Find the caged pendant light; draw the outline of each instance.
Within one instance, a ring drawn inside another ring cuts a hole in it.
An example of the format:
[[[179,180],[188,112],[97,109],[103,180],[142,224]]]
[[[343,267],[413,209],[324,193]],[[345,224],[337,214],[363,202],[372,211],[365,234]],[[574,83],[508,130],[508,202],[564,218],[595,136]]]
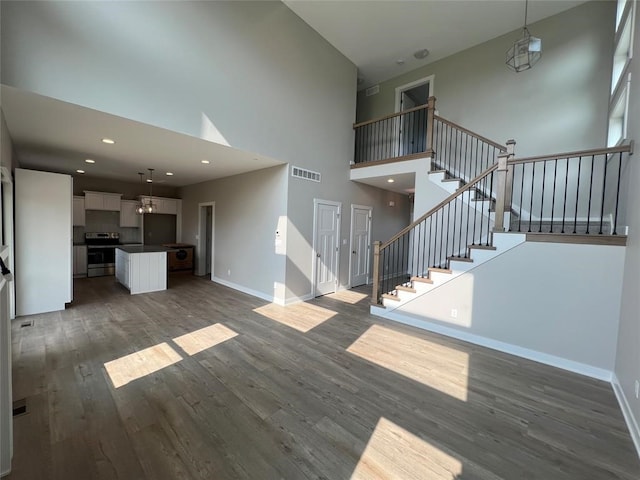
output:
[[[514,43],[512,47],[506,52],[506,65],[512,70],[516,72],[521,72],[530,69],[540,60],[542,53],[541,39],[530,35],[527,26],[528,0],[525,0],[525,17],[522,37]]]
[[[149,183],[149,202],[145,204],[142,198],[136,208],[136,212],[141,215],[147,213],[156,213],[156,207],[153,202],[152,189],[153,177],[153,173],[154,169],[149,168],[149,177],[146,182]],[[144,174],[139,172],[141,184],[142,185],[144,184],[143,179]]]

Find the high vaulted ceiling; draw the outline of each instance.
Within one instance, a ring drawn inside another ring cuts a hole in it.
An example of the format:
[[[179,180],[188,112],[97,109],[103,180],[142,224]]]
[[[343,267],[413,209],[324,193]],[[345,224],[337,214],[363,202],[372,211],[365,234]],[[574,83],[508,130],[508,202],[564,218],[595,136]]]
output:
[[[172,186],[182,186],[276,165],[282,162],[207,141],[30,93],[1,86],[2,108],[22,166],[26,167],[73,174],[80,168],[88,175],[134,182],[139,181],[137,173],[155,167],[157,181]],[[521,27],[524,15],[524,0],[457,0],[379,1],[283,0],[288,7],[356,65],[365,79],[360,88],[388,79]],[[533,22],[568,9],[585,2],[574,0],[530,0],[529,19]],[[412,52],[426,48],[431,52],[425,60],[415,60]],[[100,137],[114,137],[117,143],[111,146],[100,143]],[[382,178],[380,187],[402,191],[400,181],[392,188]],[[95,159],[95,165],[83,163],[86,158]],[[201,165],[201,159],[210,159],[210,165]],[[164,176],[165,171],[172,171],[175,176]]]
[[[397,76],[522,27],[524,20],[525,0],[382,0],[348,1],[320,0],[282,0],[288,7],[357,66],[364,81],[358,88],[363,88]],[[532,23],[567,10],[585,2],[580,0],[529,0],[527,23]],[[414,52],[427,48],[430,53],[423,61],[413,57]]]

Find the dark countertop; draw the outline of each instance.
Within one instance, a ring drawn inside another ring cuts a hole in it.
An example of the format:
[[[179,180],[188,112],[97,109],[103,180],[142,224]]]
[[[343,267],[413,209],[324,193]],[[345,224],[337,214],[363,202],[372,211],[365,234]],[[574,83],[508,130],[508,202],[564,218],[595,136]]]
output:
[[[126,253],[130,254],[153,253],[174,251],[177,249],[156,245],[134,245],[128,246],[124,245],[120,245],[115,247],[121,250]]]

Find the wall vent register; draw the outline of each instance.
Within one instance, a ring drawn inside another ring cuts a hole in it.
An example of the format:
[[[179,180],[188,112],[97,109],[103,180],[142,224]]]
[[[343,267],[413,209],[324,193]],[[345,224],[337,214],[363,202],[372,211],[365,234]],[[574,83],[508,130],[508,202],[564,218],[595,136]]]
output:
[[[320,173],[294,166],[292,168],[292,176],[294,177],[317,182],[321,182],[321,175]]]

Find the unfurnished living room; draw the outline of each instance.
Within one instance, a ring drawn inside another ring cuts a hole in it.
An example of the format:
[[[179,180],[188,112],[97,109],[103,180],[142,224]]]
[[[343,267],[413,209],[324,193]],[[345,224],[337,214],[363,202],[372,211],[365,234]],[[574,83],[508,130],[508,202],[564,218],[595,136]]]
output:
[[[639,4],[636,0],[204,1],[1,1],[0,6],[0,476],[9,479],[490,479],[595,480],[640,478],[640,199],[640,171],[633,141],[640,138]]]

